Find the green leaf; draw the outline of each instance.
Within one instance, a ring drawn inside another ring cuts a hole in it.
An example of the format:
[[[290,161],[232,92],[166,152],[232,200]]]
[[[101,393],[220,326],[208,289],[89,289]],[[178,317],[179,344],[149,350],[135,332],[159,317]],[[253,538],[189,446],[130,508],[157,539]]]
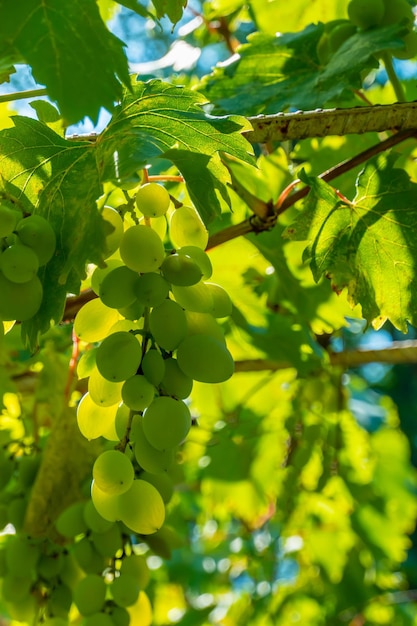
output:
[[[23,210],[46,217],[54,229],[57,236],[57,249],[54,257],[40,273],[44,288],[44,300],[40,311],[34,318],[22,324],[22,330],[32,346],[36,343],[38,333],[49,329],[50,319],[58,323],[61,319],[67,293],[78,293],[81,281],[85,274],[85,265],[88,260],[100,262],[104,234],[101,218],[96,206],[96,200],[101,193],[94,153],[94,146],[84,142],[74,142],[63,139],[42,123],[28,118],[17,116],[12,119],[16,127],[0,131],[0,166],[4,180],[5,193],[12,197]]]
[[[241,131],[248,128],[248,122],[239,116],[228,116],[216,117],[205,113],[203,107],[208,101],[197,92],[156,80],[144,83],[140,82],[134,88],[134,94],[126,93],[108,126],[97,140],[97,157],[102,179],[115,181],[128,178],[138,170],[150,164],[157,158],[169,158],[183,174],[192,198],[206,223],[220,212],[220,204],[215,193],[216,188],[223,197],[227,197],[226,183],[231,179],[227,169],[222,163],[219,154],[225,153],[249,163],[253,163],[251,146],[242,135]]]
[[[156,9],[158,18],[164,17],[165,15],[168,16],[171,21],[174,25],[181,19],[183,13],[183,9],[187,4],[187,0],[151,0]]]
[[[95,0],[21,0],[18,4],[7,0],[0,0],[0,13],[2,17],[0,25],[0,49],[7,45],[14,48],[32,68],[33,76],[37,82],[46,86],[50,97],[57,102],[64,118],[69,123],[75,123],[87,115],[96,122],[101,107],[113,110],[114,102],[120,98],[122,89],[121,82],[130,85],[127,62],[123,49],[124,43],[108,31],[100,16]]]
[[[417,195],[417,184],[411,182],[405,171],[394,167],[394,157],[381,156],[368,162],[358,178],[356,197],[350,206],[341,202],[332,188],[319,179],[310,179],[311,192],[307,198],[305,209],[285,233],[288,237],[299,240],[306,239],[310,242],[304,253],[304,258],[309,260],[316,281],[322,274],[330,278],[334,289],[339,293],[347,286],[349,299],[352,304],[361,303],[364,317],[377,329],[388,319],[403,332],[407,332],[407,320],[416,325],[417,295],[416,257],[417,247],[415,206]]]
[[[403,33],[403,27],[397,25],[369,31],[362,31],[349,38],[333,56],[327,66],[321,66],[317,53],[317,45],[324,31],[324,24],[308,25],[302,32],[284,34],[274,37],[257,33],[247,38],[249,43],[240,47],[237,54],[230,61],[219,66],[202,82],[201,91],[223,111],[239,111],[247,115],[262,113],[270,114],[285,110],[291,107],[306,110],[321,107],[330,102],[336,102],[346,99],[346,92],[362,87],[362,72],[377,67],[378,63],[374,55],[387,48],[400,48],[403,44],[398,34]]]

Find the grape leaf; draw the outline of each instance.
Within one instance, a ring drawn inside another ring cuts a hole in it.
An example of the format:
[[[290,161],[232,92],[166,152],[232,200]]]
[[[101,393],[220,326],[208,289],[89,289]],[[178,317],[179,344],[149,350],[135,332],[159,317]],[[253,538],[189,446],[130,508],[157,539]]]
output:
[[[36,81],[46,86],[50,97],[57,102],[64,118],[69,123],[74,123],[87,116],[96,121],[101,107],[112,110],[116,99],[120,98],[122,89],[121,84],[130,85],[127,61],[123,49],[124,43],[107,30],[94,0],[22,0],[18,3],[7,0],[0,0],[0,50],[5,47],[14,48],[32,68],[32,72]]]
[[[4,194],[12,199],[25,211],[46,217],[54,229],[57,236],[57,249],[53,258],[41,272],[40,276],[44,286],[44,297],[41,309],[35,317],[22,324],[22,332],[32,346],[36,345],[37,334],[49,328],[50,320],[60,321],[64,307],[66,294],[79,292],[81,280],[85,275],[85,265],[87,261],[100,262],[104,236],[103,223],[96,206],[96,200],[101,192],[93,146],[85,142],[74,142],[63,139],[44,124],[29,118],[14,116],[15,127],[0,132],[0,164],[3,180]]]
[[[167,15],[171,21],[174,25],[181,19],[183,12],[183,8],[187,5],[187,0],[151,0],[156,9],[158,18],[160,18]]]
[[[219,156],[223,152],[249,163],[254,163],[250,145],[240,132],[248,127],[248,122],[238,115],[217,117],[207,114],[202,107],[207,102],[205,97],[196,92],[157,80],[152,80],[145,83],[141,82],[136,85],[133,94],[127,92],[109,124],[97,140],[97,157],[102,179],[115,181],[127,178],[157,158],[167,158],[177,165],[183,175],[198,210],[206,223],[220,212],[220,204],[215,193],[215,187],[225,198],[227,193],[225,184],[231,179]]]
[[[417,197],[417,184],[411,181],[405,171],[394,167],[395,157],[379,157],[368,162],[358,177],[356,195],[351,205],[342,202],[331,187],[319,179],[307,179],[311,189],[306,201],[305,209],[286,231],[285,235],[296,240],[308,239],[309,244],[304,253],[304,259],[309,260],[314,277],[317,281],[323,274],[329,278],[335,291],[340,292],[347,286],[350,304],[360,304],[365,318],[376,328],[380,328],[387,319],[403,332],[407,332],[407,321],[417,324],[417,277],[416,273],[417,237],[417,217],[414,209]]]
[[[308,25],[303,31],[276,36],[271,36],[257,33],[247,38],[249,43],[241,46],[229,62],[217,66],[212,74],[203,79],[200,90],[223,111],[239,111],[247,116],[261,113],[272,114],[292,107],[304,110],[312,109],[346,99],[346,92],[362,86],[362,72],[379,66],[374,54],[389,48],[399,48],[404,45],[398,35],[404,32],[403,26],[393,26],[365,31],[360,31],[346,41],[332,57],[327,65],[321,65],[317,53],[317,45],[324,32],[324,24]]]

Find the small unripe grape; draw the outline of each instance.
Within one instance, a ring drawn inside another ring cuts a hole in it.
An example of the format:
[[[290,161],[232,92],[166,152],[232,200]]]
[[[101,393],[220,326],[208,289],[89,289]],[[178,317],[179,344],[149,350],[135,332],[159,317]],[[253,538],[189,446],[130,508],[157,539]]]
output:
[[[131,622],[130,615],[126,608],[117,606],[118,605],[113,605],[110,609],[110,614],[112,622],[112,626],[129,626]]]
[[[150,578],[150,574],[149,569],[147,565],[145,557],[141,555],[132,554],[122,559],[120,571],[122,576],[126,575],[134,577],[137,581],[141,589],[145,588],[149,582]]]
[[[183,206],[174,211],[171,216],[170,225],[170,238],[175,247],[180,248],[189,244],[205,249],[208,242],[208,232],[197,211],[193,207]]]
[[[414,21],[414,15],[411,7],[407,0],[384,0],[385,10],[381,25],[390,25],[405,22],[410,29],[412,28]]]
[[[30,247],[17,243],[5,249],[0,256],[0,269],[8,280],[17,283],[24,283],[34,278],[36,275],[39,268],[39,261],[37,255]]]
[[[117,605],[123,607],[131,606],[137,601],[140,591],[140,587],[137,579],[132,576],[126,575],[122,575],[112,581],[111,592],[114,600]]]
[[[125,381],[121,390],[123,402],[131,409],[137,411],[143,411],[152,401],[155,394],[155,387],[142,375],[135,375]]]
[[[128,490],[133,482],[134,476],[134,470],[130,460],[123,452],[116,450],[107,450],[98,456],[93,466],[93,478],[98,488],[105,493],[109,495],[118,495]]]
[[[183,402],[167,396],[161,396],[154,399],[145,412],[143,418],[143,431],[150,444],[158,450],[164,450],[175,447],[181,443],[186,437],[191,426],[191,415],[187,405]]]
[[[54,230],[48,221],[43,217],[39,215],[32,215],[20,220],[17,226],[16,231],[19,238],[22,243],[32,248],[38,256],[40,266],[45,265],[52,257],[55,251],[56,245],[56,238]]]
[[[145,217],[155,218],[166,214],[170,204],[170,196],[166,189],[161,185],[157,183],[148,183],[141,186],[138,191],[135,199],[137,208],[142,212]]]
[[[43,294],[42,285],[37,275],[29,281],[24,283],[16,283],[9,281],[0,271],[0,318],[4,321],[9,321],[13,320],[24,321],[28,320],[34,316],[39,310],[42,302]]]
[[[165,519],[165,507],[161,496],[156,488],[148,482],[141,480],[135,480],[129,490],[118,497],[118,502],[120,518],[130,529],[137,533],[146,535],[154,533],[162,526]]]
[[[139,278],[138,274],[127,267],[122,265],[108,272],[104,277],[99,288],[99,296],[102,302],[108,307],[117,309],[131,305],[136,300],[135,287]]]
[[[217,383],[222,382],[230,378],[234,371],[234,362],[230,353],[223,342],[217,341],[214,337],[206,335],[199,334],[186,337],[183,342],[178,346],[177,357],[178,364],[184,373],[189,376],[198,381],[208,383]]]
[[[189,286],[194,285],[200,281],[202,277],[202,272],[199,265],[187,255],[172,254],[167,256],[161,266],[161,271],[167,281],[174,285],[185,286]]]
[[[125,331],[120,331],[107,336],[97,349],[96,358],[97,367],[102,376],[113,382],[117,382],[124,381],[135,374],[140,364],[141,358],[141,347],[135,335]]]
[[[153,272],[148,272],[138,277],[134,289],[137,300],[143,305],[147,307],[155,307],[160,305],[168,297],[169,291],[169,285],[165,279],[160,274]]]
[[[22,218],[21,213],[6,204],[2,203],[0,205],[0,238],[7,237],[12,234],[16,227],[18,222]]]
[[[183,310],[179,304],[171,300],[165,300],[162,304],[152,310],[149,317],[149,324],[151,332],[157,344],[165,350],[170,351],[174,350],[185,337],[187,333],[187,326],[185,314]]]
[[[159,269],[165,257],[165,251],[162,241],[156,232],[147,226],[137,225],[126,230],[122,238],[120,249],[120,255],[125,264],[131,269],[140,273],[153,272]]]
[[[101,576],[90,574],[79,581],[74,590],[74,601],[80,613],[85,616],[91,615],[99,611],[103,608],[106,594],[106,584]]]
[[[351,0],[347,9],[349,18],[353,24],[364,30],[377,26],[382,22],[385,13],[385,9],[383,0]]]
[[[104,206],[101,213],[104,222],[105,244],[104,258],[107,258],[113,254],[119,247],[124,231],[123,221],[118,211],[109,206]]]
[[[210,258],[206,252],[201,248],[196,246],[186,245],[177,250],[178,255],[187,255],[196,262],[199,266],[201,270],[203,279],[207,280],[211,277],[212,273],[212,266]]]
[[[144,375],[147,379],[153,385],[158,386],[163,378],[165,370],[165,363],[161,353],[154,349],[150,349],[144,356],[142,360],[141,367]]]

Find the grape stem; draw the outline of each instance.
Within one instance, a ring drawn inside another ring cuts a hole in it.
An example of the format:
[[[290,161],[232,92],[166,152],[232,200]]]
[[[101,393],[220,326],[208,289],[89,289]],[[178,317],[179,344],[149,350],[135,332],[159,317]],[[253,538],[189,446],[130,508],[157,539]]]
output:
[[[398,102],[406,102],[406,96],[404,91],[403,86],[399,80],[394,67],[392,55],[388,51],[384,51],[381,55],[387,74],[395,93]]]

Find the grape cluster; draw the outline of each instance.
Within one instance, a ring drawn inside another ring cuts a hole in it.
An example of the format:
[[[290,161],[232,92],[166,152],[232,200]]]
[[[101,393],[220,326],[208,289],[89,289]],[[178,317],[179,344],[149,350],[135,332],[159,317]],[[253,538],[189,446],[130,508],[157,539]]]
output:
[[[118,212],[108,207],[104,216],[112,225],[104,246],[111,256],[104,267],[97,267],[91,277],[91,285],[98,297],[86,303],[79,311],[73,324],[77,338],[92,348],[84,352],[78,367],[79,377],[88,377],[88,389],[78,404],[77,419],[81,433],[88,439],[103,437],[115,446],[101,453],[93,464],[91,498],[97,514],[109,524],[120,524],[130,532],[147,538],[160,530],[165,520],[165,506],[173,494],[173,482],[178,448],[186,438],[193,422],[187,402],[194,382],[219,383],[231,378],[234,370],[233,359],[227,347],[223,331],[217,319],[229,316],[232,310],[231,300],[223,288],[211,282],[212,264],[205,250],[209,236],[194,207],[182,206],[172,211],[169,222],[170,249],[153,225],[165,216],[170,205],[170,196],[164,187],[153,182],[140,187],[136,197],[136,205],[141,214],[132,225],[126,227]]]
[[[29,215],[25,217],[11,205],[4,202],[0,204],[0,292],[2,296],[0,300],[0,319],[5,321],[14,320],[24,321],[29,319],[37,313],[41,305],[43,294],[42,284],[38,276],[38,270],[49,262],[55,252],[56,244],[56,239],[54,231],[48,221],[40,215]]]

